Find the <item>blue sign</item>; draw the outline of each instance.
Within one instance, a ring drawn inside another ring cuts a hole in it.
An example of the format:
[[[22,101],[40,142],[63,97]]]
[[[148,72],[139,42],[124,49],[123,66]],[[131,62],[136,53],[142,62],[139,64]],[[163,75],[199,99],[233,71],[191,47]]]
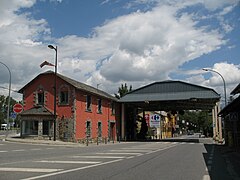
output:
[[[12,112],[10,116],[10,118],[15,119],[16,119],[17,114],[13,112]]]

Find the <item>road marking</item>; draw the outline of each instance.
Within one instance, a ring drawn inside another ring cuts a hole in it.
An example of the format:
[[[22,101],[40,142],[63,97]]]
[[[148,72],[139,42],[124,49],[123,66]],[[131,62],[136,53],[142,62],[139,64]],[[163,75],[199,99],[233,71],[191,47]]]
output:
[[[156,147],[130,147],[128,148],[122,148],[120,149],[127,150],[133,150],[131,149],[136,150],[156,150]]]
[[[34,149],[29,149],[33,151],[43,150],[41,149],[36,148]]]
[[[149,150],[145,150],[141,149],[143,150],[133,149],[123,149],[119,150],[111,150],[109,151],[116,152],[120,152],[118,151],[123,152],[140,152],[138,153],[143,152],[149,152]]]
[[[46,148],[47,150],[51,150],[55,148]]]
[[[28,178],[24,179],[21,180],[31,180],[43,178],[52,176],[57,175],[63,174],[67,173],[81,170],[90,168],[99,166],[113,163],[118,162],[124,160],[122,159],[118,159],[116,160],[110,161],[97,164],[86,166],[78,168],[72,169],[67,170],[53,173],[49,174],[42,175]]]
[[[118,162],[123,160],[125,159],[118,159],[116,160],[110,161],[97,164],[86,166],[78,168],[66,170],[62,171],[49,174],[42,175],[28,178],[24,179],[21,180],[32,180],[37,179],[44,178],[57,175],[68,173],[81,170],[99,166],[113,163]],[[171,148],[176,146],[178,145],[172,145],[174,146],[169,146],[165,148],[156,150],[157,151],[152,151],[148,154],[150,154],[160,151]],[[131,156],[128,158],[132,158],[135,156]],[[106,153],[101,153],[102,154],[108,154]],[[116,153],[110,153],[112,154],[116,154]],[[206,180],[208,179],[204,179],[202,180]],[[101,154],[99,153],[97,153],[97,154]],[[117,153],[117,155],[118,154],[120,153]],[[140,154],[142,153],[137,153]],[[129,154],[128,152],[127,154]],[[136,154],[135,152],[134,154]]]
[[[24,149],[21,149],[17,150],[11,150],[14,152],[22,152],[27,150]]]
[[[51,161],[43,160],[41,161],[34,161],[36,162],[47,163],[51,163],[66,164],[97,164],[102,162],[94,161]]]
[[[210,176],[208,175],[204,175],[202,179],[203,180],[211,180]]]
[[[113,155],[138,155],[143,153],[138,153],[128,152],[130,153],[126,152],[114,152],[110,153],[97,153],[95,154],[100,154]]]
[[[4,153],[9,151],[0,151],[0,153]]]
[[[49,173],[64,170],[62,169],[48,169],[32,168],[0,168],[0,171],[16,172],[36,172]]]
[[[73,158],[87,158],[92,159],[90,158],[103,159],[122,159],[126,157],[123,156],[70,156]]]

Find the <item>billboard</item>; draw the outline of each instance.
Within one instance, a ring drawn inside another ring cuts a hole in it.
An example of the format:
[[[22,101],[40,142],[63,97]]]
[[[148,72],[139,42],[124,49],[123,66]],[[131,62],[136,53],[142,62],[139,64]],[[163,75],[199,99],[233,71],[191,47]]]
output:
[[[158,114],[154,114],[150,115],[150,127],[152,127],[159,128],[160,126],[161,116]]]

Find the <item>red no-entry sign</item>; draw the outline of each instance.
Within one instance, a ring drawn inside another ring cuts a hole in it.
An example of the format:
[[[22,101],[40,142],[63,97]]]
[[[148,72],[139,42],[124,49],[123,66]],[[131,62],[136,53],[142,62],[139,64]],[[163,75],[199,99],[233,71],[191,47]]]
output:
[[[13,107],[13,111],[16,113],[21,113],[23,111],[23,107],[22,104],[17,103],[17,105],[16,103]]]

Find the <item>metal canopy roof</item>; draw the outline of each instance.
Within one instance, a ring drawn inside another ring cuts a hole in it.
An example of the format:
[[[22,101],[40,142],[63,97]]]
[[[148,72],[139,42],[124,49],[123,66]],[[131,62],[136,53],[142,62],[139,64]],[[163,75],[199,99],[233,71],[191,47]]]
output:
[[[212,109],[216,103],[220,100],[220,95],[218,94],[212,89],[196,85],[180,81],[163,81],[161,82],[156,82],[140,88],[130,92],[120,99],[119,102],[125,103],[143,108],[149,110],[179,110],[208,109]]]

